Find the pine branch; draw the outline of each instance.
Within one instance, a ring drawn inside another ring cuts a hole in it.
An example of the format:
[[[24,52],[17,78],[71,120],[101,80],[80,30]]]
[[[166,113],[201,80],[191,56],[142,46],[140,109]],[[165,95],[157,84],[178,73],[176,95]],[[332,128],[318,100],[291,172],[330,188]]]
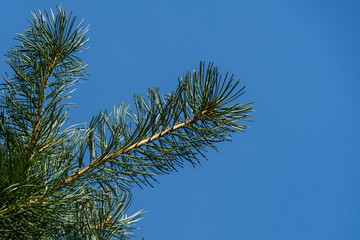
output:
[[[57,15],[46,13],[33,14],[30,28],[18,36],[19,45],[10,50],[7,55],[9,64],[15,73],[12,77],[4,77],[5,83],[1,84],[0,110],[0,236],[10,239],[28,238],[83,239],[88,238],[105,239],[116,237],[129,240],[135,223],[141,218],[142,210],[128,217],[126,213],[131,202],[131,184],[150,185],[157,175],[165,174],[175,171],[187,162],[194,166],[200,163],[200,158],[205,158],[208,147],[217,150],[216,143],[224,141],[230,141],[232,133],[243,132],[247,127],[239,122],[247,121],[252,111],[251,103],[241,104],[235,102],[244,92],[244,87],[239,88],[239,81],[234,81],[233,75],[221,76],[212,64],[200,63],[199,68],[186,73],[179,80],[176,90],[164,96],[160,94],[158,88],[150,88],[146,97],[139,94],[134,97],[135,109],[131,110],[124,103],[112,113],[101,112],[92,119],[89,125],[69,127],[63,131],[59,130],[68,119],[67,112],[72,104],[66,101],[72,91],[72,86],[86,75],[85,68],[86,64],[77,56],[87,41],[85,34],[87,29],[81,31],[80,24],[74,28],[75,17],[68,15],[62,7],[58,7]]]
[[[39,128],[43,113],[43,106],[45,99],[45,93],[48,86],[49,79],[52,73],[55,68],[57,61],[59,57],[60,53],[56,53],[56,54],[50,65],[48,69],[44,80],[42,93],[38,101],[38,106],[37,110],[36,121],[32,136],[30,141],[30,145],[26,153],[26,161],[31,161],[31,160],[35,153],[31,154],[36,143],[38,136]],[[50,143],[39,150],[39,152],[48,146],[52,144]]]
[[[62,188],[76,180],[85,174],[90,172],[94,170],[101,165],[105,163],[113,160],[137,148],[139,148],[147,144],[157,140],[162,137],[181,128],[183,128],[195,123],[199,120],[205,117],[210,116],[214,112],[203,111],[201,114],[194,118],[188,120],[182,123],[176,125],[150,137],[146,139],[141,140],[141,141],[121,150],[105,156],[105,157],[94,162],[87,167],[77,172],[73,175],[65,179],[62,183],[55,187],[56,192],[57,191]]]
[[[58,191],[62,188],[70,184],[82,176],[94,170],[104,163],[114,160],[114,159],[135,149],[157,140],[165,135],[183,128],[195,123],[199,120],[211,115],[215,111],[213,110],[209,111],[204,111],[196,117],[188,120],[182,123],[176,125],[150,137],[121,150],[108,155],[101,159],[93,163],[81,170],[77,172],[73,175],[67,178],[60,184],[55,187],[53,190]],[[41,197],[34,200],[29,201],[28,203],[22,204],[18,206],[12,208],[19,208],[42,202],[48,199]],[[9,210],[10,207],[0,211],[0,213]]]

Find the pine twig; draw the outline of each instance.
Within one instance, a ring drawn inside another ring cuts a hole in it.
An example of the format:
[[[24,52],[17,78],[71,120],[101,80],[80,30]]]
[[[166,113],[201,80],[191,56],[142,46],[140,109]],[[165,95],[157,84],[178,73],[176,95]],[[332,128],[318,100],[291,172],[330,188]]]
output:
[[[199,116],[195,117],[184,122],[176,125],[150,137],[132,145],[119,151],[106,156],[99,160],[94,162],[87,167],[77,172],[73,175],[65,179],[62,183],[55,187],[56,191],[71,183],[77,179],[81,176],[96,169],[99,165],[103,164],[123,155],[124,154],[129,152],[137,148],[139,148],[147,144],[157,140],[165,135],[195,123],[199,120],[205,117],[209,116],[217,110],[209,111],[204,110]]]
[[[29,163],[34,155],[35,154],[31,154],[32,151],[36,143],[40,126],[42,116],[43,112],[43,106],[45,99],[45,93],[48,83],[50,77],[55,67],[60,54],[58,53],[57,53],[54,58],[53,62],[52,63],[49,67],[44,80],[44,87],[40,98],[38,103],[39,105],[37,109],[36,122],[34,130],[30,141],[30,145],[27,151],[26,152],[26,161]]]

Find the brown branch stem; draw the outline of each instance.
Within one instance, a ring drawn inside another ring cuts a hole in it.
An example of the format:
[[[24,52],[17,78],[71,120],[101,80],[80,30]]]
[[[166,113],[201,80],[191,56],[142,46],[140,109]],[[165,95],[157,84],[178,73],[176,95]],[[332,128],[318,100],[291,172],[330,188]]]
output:
[[[202,114],[197,117],[195,117],[184,122],[176,125],[150,137],[134,144],[129,147],[125,148],[122,149],[118,151],[108,155],[101,159],[94,162],[88,166],[77,172],[73,175],[67,178],[60,184],[55,188],[56,191],[71,183],[83,175],[94,170],[95,169],[100,165],[110,161],[137,148],[141,147],[158,139],[165,135],[194,123],[203,118],[212,114],[214,112],[203,111]]]
[[[110,215],[105,221],[105,222],[95,225],[93,225],[89,228],[94,229],[98,229],[106,225],[111,220],[112,216]]]
[[[37,110],[36,121],[33,133],[30,141],[30,145],[27,151],[26,152],[26,162],[30,162],[34,154],[30,154],[33,150],[37,140],[40,127],[41,120],[43,112],[43,106],[45,99],[45,92],[47,88],[49,79],[55,67],[60,54],[59,53],[54,57],[53,61],[48,68],[44,81],[44,85],[43,90],[40,96],[38,103],[39,104]]]
[[[14,209],[15,208],[20,208],[35,204],[36,203],[48,200],[48,198],[39,197],[39,198],[32,200],[24,204],[17,205],[13,207],[10,207],[0,210],[0,214],[1,213],[8,210],[12,208]]]

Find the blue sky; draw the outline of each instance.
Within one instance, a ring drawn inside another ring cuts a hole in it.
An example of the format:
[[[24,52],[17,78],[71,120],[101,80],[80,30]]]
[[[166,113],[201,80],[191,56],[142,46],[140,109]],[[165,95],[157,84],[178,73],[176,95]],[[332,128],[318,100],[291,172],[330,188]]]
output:
[[[185,1],[79,1],[61,1],[64,6],[90,25],[88,50],[81,56],[90,66],[88,83],[79,86],[72,100],[80,107],[72,110],[71,123],[90,121],[92,116],[104,109],[111,109],[122,102],[130,102],[134,93],[144,93],[149,86],[159,86],[163,94],[172,91],[182,73],[198,66],[200,60],[215,63],[223,73],[229,71],[242,80],[247,92],[239,101],[246,102],[255,101],[255,117],[250,129],[244,134],[235,135],[232,142],[220,144],[220,153],[210,151],[202,166],[194,169],[189,165],[177,173],[159,177],[160,184],[154,184],[155,188],[134,189],[134,201],[129,214],[141,209],[149,211],[137,226],[141,228],[134,233],[140,238],[161,240],[200,239],[214,240],[225,239],[233,240],[304,239],[351,240],[360,239],[360,138],[360,98],[358,92],[360,88],[360,27],[360,1],[323,1],[317,0],[287,1],[283,0],[261,1],[199,0]],[[30,10],[55,8],[59,1],[21,0],[3,2],[0,9],[0,55],[5,53],[16,43],[12,38],[28,26],[26,19],[30,17]],[[10,70],[2,60],[0,66],[2,73]]]

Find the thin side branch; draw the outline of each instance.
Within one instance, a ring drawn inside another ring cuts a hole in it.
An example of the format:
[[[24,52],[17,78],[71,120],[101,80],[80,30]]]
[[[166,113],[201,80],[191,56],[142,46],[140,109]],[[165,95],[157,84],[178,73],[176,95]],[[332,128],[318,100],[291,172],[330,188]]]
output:
[[[91,225],[90,228],[91,229],[98,229],[103,227],[107,225],[112,218],[111,214],[103,223],[100,223],[95,225]],[[82,228],[82,229],[86,229],[87,227],[85,226],[83,227]],[[79,230],[79,227],[75,227],[76,230]]]
[[[42,197],[35,199],[28,202],[27,203],[18,205],[14,207],[10,207],[0,210],[0,213],[4,212],[10,209],[11,208],[20,208],[28,206],[41,202],[48,200],[48,198],[45,198]]]
[[[111,220],[112,216],[110,215],[105,221],[105,222],[95,225],[93,225],[89,228],[94,229],[98,229],[103,227],[107,224],[109,224],[107,223]]]
[[[51,75],[55,67],[60,54],[58,53],[49,67],[44,80],[44,87],[38,102],[39,105],[37,109],[36,123],[34,129],[30,143],[30,145],[26,153],[26,161],[29,163],[34,155],[35,154],[31,154],[36,143],[38,136],[41,120],[43,112],[43,106],[45,99],[45,92],[48,85],[48,82]]]
[[[39,152],[41,152],[45,149],[54,144],[56,140],[54,138],[52,141],[40,149]]]

